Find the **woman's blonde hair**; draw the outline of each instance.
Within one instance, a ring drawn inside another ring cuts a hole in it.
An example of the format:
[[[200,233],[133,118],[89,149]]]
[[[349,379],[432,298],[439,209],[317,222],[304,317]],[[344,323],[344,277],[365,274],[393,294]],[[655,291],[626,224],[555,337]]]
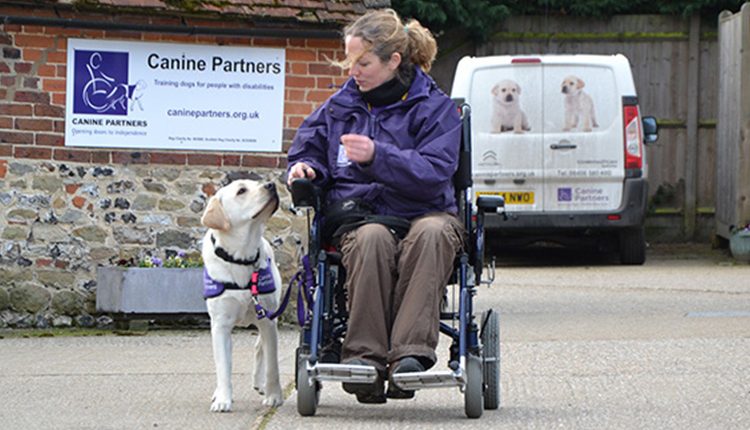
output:
[[[437,52],[437,44],[431,32],[417,21],[413,19],[404,24],[396,12],[391,9],[369,11],[344,29],[344,37],[357,37],[361,38],[366,48],[366,52],[372,52],[383,62],[387,62],[391,57],[393,53],[400,53],[402,60],[397,74],[402,80],[411,74],[412,65],[418,65],[424,72],[429,72]],[[348,59],[338,64],[348,69],[357,59]]]

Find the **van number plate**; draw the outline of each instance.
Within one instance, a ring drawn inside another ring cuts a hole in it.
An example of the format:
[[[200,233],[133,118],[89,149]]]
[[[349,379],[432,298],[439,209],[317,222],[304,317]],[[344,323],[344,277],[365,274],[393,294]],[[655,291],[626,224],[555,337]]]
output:
[[[512,204],[516,205],[521,204],[526,205],[530,205],[535,203],[535,199],[534,192],[528,191],[481,191],[476,193],[479,195],[489,195],[502,196],[504,199],[506,204]]]

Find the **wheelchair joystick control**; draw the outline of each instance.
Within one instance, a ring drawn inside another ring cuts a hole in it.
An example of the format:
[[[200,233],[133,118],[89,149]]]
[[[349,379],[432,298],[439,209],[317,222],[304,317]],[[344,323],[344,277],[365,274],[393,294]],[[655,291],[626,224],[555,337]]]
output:
[[[450,361],[448,365],[450,369],[454,371],[458,370],[459,366],[459,364],[457,361],[453,360],[454,361]]]

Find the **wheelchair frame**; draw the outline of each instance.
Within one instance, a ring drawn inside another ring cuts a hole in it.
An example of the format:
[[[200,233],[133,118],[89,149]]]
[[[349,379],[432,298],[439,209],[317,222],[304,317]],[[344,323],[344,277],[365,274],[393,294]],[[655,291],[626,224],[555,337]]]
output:
[[[462,121],[462,135],[458,170],[454,176],[454,186],[457,192],[459,209],[468,235],[467,247],[459,254],[452,279],[447,286],[458,284],[458,309],[440,313],[440,332],[452,338],[448,370],[393,374],[393,381],[404,390],[445,387],[458,387],[465,395],[465,414],[470,418],[481,417],[483,409],[495,409],[499,407],[499,380],[500,362],[498,313],[493,310],[485,311],[481,317],[481,324],[477,325],[473,311],[473,297],[482,278],[484,243],[484,213],[498,210],[505,205],[501,196],[480,196],[474,205],[472,201],[470,107],[464,103],[458,103]],[[373,383],[378,375],[374,366],[340,364],[340,342],[346,331],[347,310],[344,283],[345,276],[340,254],[324,249],[322,244],[320,214],[323,205],[321,191],[305,178],[292,182],[292,199],[295,207],[307,209],[309,234],[308,257],[315,257],[314,283],[306,312],[296,359],[297,410],[301,416],[311,416],[316,412],[323,381],[362,383]],[[316,212],[310,221],[310,209]]]

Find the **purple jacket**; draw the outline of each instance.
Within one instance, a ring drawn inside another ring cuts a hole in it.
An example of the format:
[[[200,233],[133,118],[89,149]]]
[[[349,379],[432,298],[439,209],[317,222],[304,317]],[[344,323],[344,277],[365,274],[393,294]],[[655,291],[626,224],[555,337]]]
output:
[[[406,99],[384,107],[370,110],[362,98],[353,79],[349,79],[340,90],[333,95],[304,121],[298,130],[288,154],[288,166],[303,161],[316,170],[316,183],[326,189],[328,202],[357,196],[373,204],[379,214],[400,216],[409,219],[431,212],[457,212],[452,177],[457,168],[461,125],[456,106],[428,75],[418,68]],[[367,134],[375,143],[375,157],[372,163],[366,166],[347,160],[341,149],[340,136],[347,133]]]

